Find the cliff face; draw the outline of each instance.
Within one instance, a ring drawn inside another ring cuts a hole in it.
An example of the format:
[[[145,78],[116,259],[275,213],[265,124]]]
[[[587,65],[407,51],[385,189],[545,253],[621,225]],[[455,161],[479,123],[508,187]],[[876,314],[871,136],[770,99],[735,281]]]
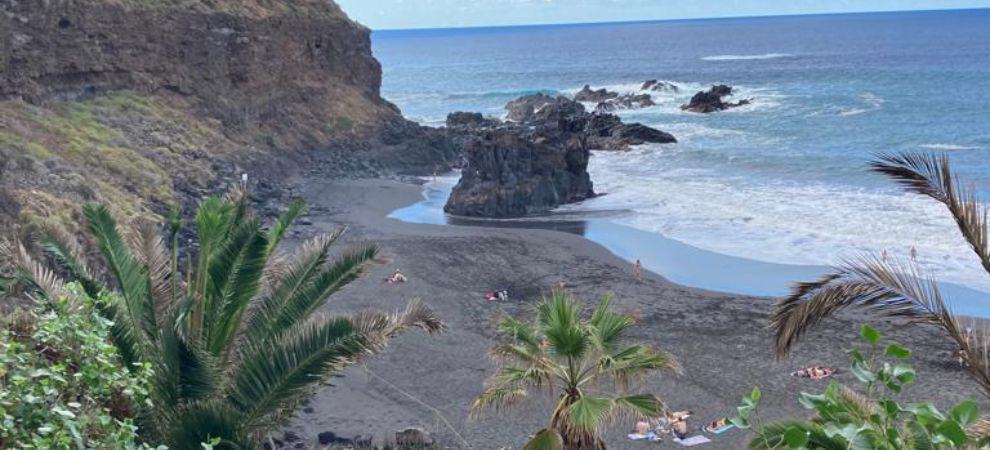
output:
[[[162,93],[193,97],[201,111],[234,129],[261,128],[276,134],[300,133],[318,142],[332,133],[338,121],[355,126],[398,115],[396,109],[380,98],[381,69],[371,53],[370,31],[348,19],[333,3],[312,4],[297,12],[245,10],[235,13],[162,6],[154,7],[107,1],[46,1],[0,0],[0,99],[23,99],[30,103],[73,100],[125,89],[144,94]]]
[[[441,133],[403,120],[398,109],[380,97],[381,67],[372,55],[369,30],[349,19],[331,0],[0,0],[0,228],[54,220],[71,228],[78,219],[78,205],[91,201],[109,203],[125,217],[158,216],[170,204],[189,204],[203,195],[220,190],[247,172],[264,186],[304,168],[320,167],[336,175],[365,175],[391,171],[426,172],[445,169],[457,153]]]

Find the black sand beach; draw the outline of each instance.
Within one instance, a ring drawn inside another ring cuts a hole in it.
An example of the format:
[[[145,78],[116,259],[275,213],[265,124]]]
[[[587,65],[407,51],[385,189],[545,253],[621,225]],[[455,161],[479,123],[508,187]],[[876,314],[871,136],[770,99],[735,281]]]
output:
[[[674,410],[694,410],[693,428],[719,416],[732,414],[742,395],[757,386],[764,392],[760,415],[765,419],[808,415],[796,400],[801,391],[820,392],[826,384],[792,377],[788,373],[806,365],[818,364],[846,368],[848,361],[845,352],[856,340],[864,315],[854,312],[826,322],[800,343],[791,357],[779,362],[773,355],[767,315],[775,299],[712,292],[675,285],[655,274],[646,274],[642,283],[635,282],[632,266],[597,244],[576,235],[557,231],[411,224],[385,218],[391,211],[421,199],[418,185],[382,180],[332,181],[308,179],[298,184],[310,207],[309,225],[298,226],[296,240],[343,225],[349,226],[346,241],[374,241],[382,246],[385,261],[329,301],[327,312],[352,311],[367,308],[398,309],[417,297],[432,306],[449,325],[449,333],[433,338],[414,331],[396,340],[384,355],[349,371],[320,392],[287,428],[313,444],[320,432],[330,431],[347,438],[360,434],[381,438],[403,427],[419,426],[433,433],[445,447],[485,449],[520,448],[530,434],[544,427],[550,410],[547,398],[535,398],[509,413],[490,413],[476,422],[467,419],[468,408],[492,368],[485,352],[495,340],[494,319],[504,314],[527,317],[534,302],[560,282],[591,306],[607,293],[614,293],[617,308],[636,313],[640,319],[632,337],[674,354],[685,368],[682,375],[671,374],[648,380],[643,388],[659,395]],[[912,348],[919,379],[903,399],[934,399],[940,408],[980,394],[951,357],[952,347],[935,329],[872,320],[888,337]],[[669,440],[659,444],[631,442],[624,437],[633,424],[617,423],[608,431],[609,448],[679,448]],[[748,433],[732,429],[701,448],[723,449],[744,448]],[[487,303],[481,298],[484,290],[508,287],[513,295],[509,302]],[[406,284],[386,284],[383,279],[398,268],[410,279]],[[855,386],[852,374],[839,372],[838,381]]]

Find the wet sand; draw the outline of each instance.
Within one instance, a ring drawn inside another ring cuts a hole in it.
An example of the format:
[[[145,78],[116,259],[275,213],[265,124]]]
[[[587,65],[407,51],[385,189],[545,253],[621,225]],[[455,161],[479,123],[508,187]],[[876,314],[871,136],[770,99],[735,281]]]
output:
[[[796,401],[800,391],[820,392],[826,384],[792,377],[788,373],[806,365],[817,364],[846,368],[848,361],[845,352],[856,339],[863,315],[852,312],[828,321],[808,335],[787,360],[775,360],[767,316],[775,299],[713,292],[674,284],[648,271],[640,283],[634,279],[632,265],[597,244],[578,235],[562,231],[416,224],[385,218],[392,210],[421,200],[420,186],[385,180],[329,181],[310,179],[300,181],[300,190],[312,209],[304,225],[295,227],[296,240],[343,225],[349,226],[345,242],[372,241],[381,245],[384,262],[331,299],[326,308],[328,312],[356,311],[364,308],[399,309],[416,297],[431,305],[449,325],[448,333],[434,338],[415,331],[396,339],[384,354],[348,371],[314,396],[288,429],[313,444],[319,432],[330,431],[346,438],[362,433],[380,438],[404,427],[417,426],[431,431],[446,447],[485,449],[520,448],[530,434],[545,426],[551,409],[547,396],[537,396],[508,413],[491,412],[475,422],[467,419],[468,408],[493,368],[485,353],[495,341],[494,320],[505,314],[529,318],[533,303],[559,281],[591,307],[606,293],[614,293],[616,307],[640,317],[630,337],[674,354],[684,367],[684,375],[667,374],[647,380],[643,390],[657,394],[673,409],[695,411],[692,429],[719,416],[732,414],[742,395],[758,385],[765,394],[761,406],[763,419],[809,415]],[[872,320],[888,337],[913,348],[920,381],[909,389],[904,399],[930,399],[943,408],[964,398],[981,398],[978,390],[951,359],[952,346],[937,330]],[[625,436],[632,424],[618,423],[607,434],[610,449],[680,448],[669,439],[659,444],[627,441]],[[748,433],[734,430],[712,437],[713,442],[698,448],[723,449],[744,448]],[[487,303],[481,298],[484,290],[508,288],[513,296],[508,302]],[[396,285],[384,283],[384,278],[395,269],[401,269],[410,282]],[[851,386],[857,384],[851,374],[840,372],[836,379]]]

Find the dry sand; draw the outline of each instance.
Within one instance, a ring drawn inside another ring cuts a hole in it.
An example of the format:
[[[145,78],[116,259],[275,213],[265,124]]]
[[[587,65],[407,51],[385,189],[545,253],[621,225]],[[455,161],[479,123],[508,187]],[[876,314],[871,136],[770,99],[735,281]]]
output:
[[[853,313],[826,322],[803,340],[790,358],[778,362],[773,355],[767,317],[774,300],[707,291],[675,285],[652,273],[645,273],[642,283],[635,282],[632,265],[580,236],[555,231],[411,224],[385,218],[390,211],[421,199],[419,186],[387,180],[329,181],[309,179],[301,181],[301,192],[312,208],[306,225],[296,226],[297,240],[347,224],[346,242],[371,241],[382,246],[385,262],[332,298],[325,310],[332,312],[354,311],[366,308],[401,309],[412,299],[421,299],[433,307],[449,325],[449,332],[437,338],[413,331],[395,340],[387,351],[364,366],[352,368],[315,396],[287,429],[313,444],[319,432],[330,431],[347,438],[361,433],[381,438],[400,428],[415,426],[430,430],[446,448],[519,449],[530,434],[544,427],[550,412],[549,398],[537,397],[508,413],[491,412],[477,421],[467,420],[468,408],[492,369],[485,352],[495,341],[494,320],[504,314],[529,317],[535,301],[559,281],[590,306],[607,293],[614,293],[616,307],[640,316],[631,337],[674,354],[684,367],[684,375],[669,374],[650,379],[644,389],[659,395],[672,409],[695,411],[692,428],[720,416],[732,414],[742,395],[757,386],[764,392],[760,415],[766,419],[808,416],[796,399],[801,391],[819,392],[826,384],[792,377],[788,373],[811,363],[847,368],[846,351],[855,340],[864,316]],[[872,320],[887,336],[913,348],[920,381],[909,389],[906,398],[932,399],[942,408],[965,398],[980,398],[979,391],[951,359],[952,346],[936,330]],[[619,423],[606,433],[610,449],[680,448],[669,440],[657,444],[626,441],[625,436],[633,424]],[[744,448],[748,435],[745,431],[733,430],[712,438],[713,442],[698,448],[721,449]],[[481,298],[485,290],[511,286],[510,302],[487,303]],[[386,284],[383,278],[398,268],[410,279],[406,284]],[[857,384],[847,371],[836,376],[841,383]]]

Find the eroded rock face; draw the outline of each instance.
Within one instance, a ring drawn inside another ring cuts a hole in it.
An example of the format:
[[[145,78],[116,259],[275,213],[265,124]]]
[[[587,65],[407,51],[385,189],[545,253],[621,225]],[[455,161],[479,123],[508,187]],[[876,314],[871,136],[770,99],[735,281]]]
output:
[[[487,130],[472,138],[464,148],[465,163],[461,177],[444,208],[450,214],[479,217],[514,217],[547,211],[563,204],[583,200],[595,195],[587,168],[590,151],[579,134],[565,132],[572,124],[564,123],[561,128],[542,128],[531,132],[517,127]]]
[[[589,85],[585,85],[581,90],[575,94],[574,100],[578,102],[597,104],[595,111],[604,110],[609,112],[618,108],[625,109],[640,108],[654,106],[655,103],[649,94],[620,94],[616,92],[609,91],[604,88],[593,90]]]
[[[745,105],[750,104],[750,100],[744,99],[734,103],[730,102],[724,102],[722,98],[732,95],[733,90],[732,87],[725,85],[716,85],[711,87],[708,91],[700,91],[692,97],[689,103],[681,106],[682,110],[690,111],[700,113],[709,113]]]
[[[641,87],[641,90],[648,90],[662,92],[672,92],[674,93],[679,92],[679,88],[676,84],[664,81],[659,81],[655,79],[645,81]]]
[[[511,101],[506,107],[514,121],[504,123],[472,113],[454,113],[447,117],[447,131],[454,141],[460,142],[464,149],[462,175],[445,206],[445,211],[456,215],[480,217],[514,217],[547,211],[564,204],[583,200],[595,195],[587,166],[591,149],[621,150],[644,143],[669,143],[677,141],[670,134],[639,124],[624,124],[618,116],[602,112],[588,113],[580,102],[563,97],[554,97],[538,94]]]

